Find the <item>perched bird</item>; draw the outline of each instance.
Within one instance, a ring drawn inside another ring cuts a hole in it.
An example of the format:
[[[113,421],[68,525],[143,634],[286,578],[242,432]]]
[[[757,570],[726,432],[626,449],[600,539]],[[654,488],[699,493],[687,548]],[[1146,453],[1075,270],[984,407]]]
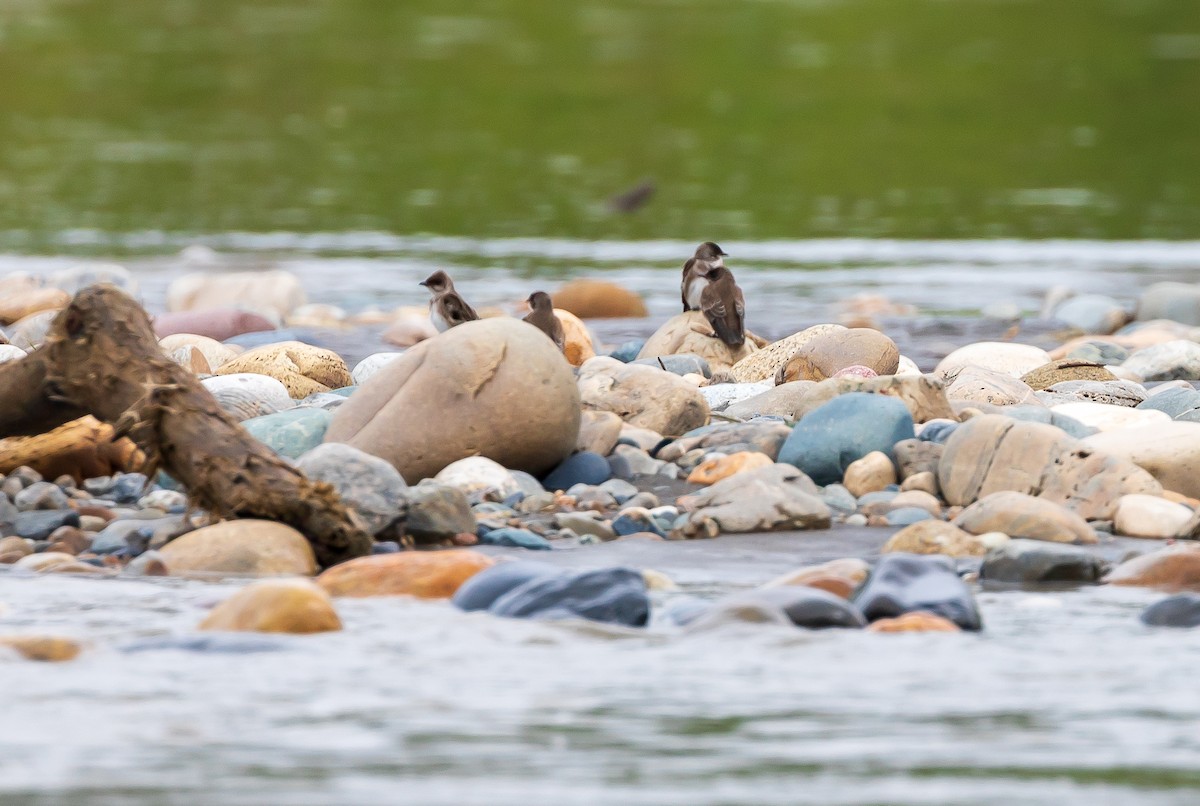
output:
[[[560,350],[564,350],[565,336],[561,322],[555,314],[552,300],[546,292],[538,291],[530,295],[527,301],[531,308],[531,312],[522,320],[538,328],[551,338]]]
[[[712,327],[716,337],[731,347],[739,348],[745,343],[744,314],[744,294],[737,285],[731,272],[723,264],[710,269],[706,276],[707,282],[701,293],[699,308]]]
[[[684,264],[681,282],[681,294],[684,312],[701,309],[701,295],[704,288],[709,283],[708,274],[711,269],[724,266],[723,257],[728,255],[714,242],[704,242],[696,249],[693,257]]]
[[[443,271],[439,270],[420,283],[432,293],[430,304],[430,317],[434,326],[439,333],[462,323],[479,319],[478,313],[456,292],[451,278]]]

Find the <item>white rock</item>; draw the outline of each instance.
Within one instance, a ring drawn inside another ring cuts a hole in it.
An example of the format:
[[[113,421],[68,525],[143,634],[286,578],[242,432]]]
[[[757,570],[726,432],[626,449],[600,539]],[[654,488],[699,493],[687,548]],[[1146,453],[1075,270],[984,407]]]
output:
[[[901,354],[899,361],[899,365],[895,375],[899,376],[918,375],[923,374],[915,362],[911,359]]]
[[[1082,439],[1083,443],[1097,450],[1132,461],[1153,475],[1165,488],[1190,497],[1200,497],[1200,423],[1183,421],[1171,421],[1095,434]]]
[[[1002,342],[979,342],[962,347],[949,354],[938,365],[934,373],[948,379],[967,367],[976,367],[1009,375],[1015,378],[1019,378],[1032,370],[1051,362],[1051,357],[1047,352],[1034,346]]]
[[[1146,538],[1167,538],[1174,537],[1182,526],[1190,519],[1193,513],[1188,507],[1156,496],[1136,494],[1122,496],[1118,502],[1114,522],[1116,532],[1121,535]]]
[[[962,367],[947,385],[946,395],[949,400],[977,403],[986,403],[999,406],[1025,404],[1041,406],[1041,402],[1031,388],[1018,378],[1004,372],[994,371],[974,366]]]
[[[102,283],[106,283],[116,286],[132,296],[136,296],[138,292],[138,283],[128,269],[117,264],[109,263],[81,263],[56,272],[50,278],[50,284],[73,295],[85,287]]]
[[[369,378],[392,361],[402,356],[404,352],[379,352],[368,356],[360,361],[351,372],[352,379],[355,385],[361,385]]]
[[[1179,379],[1200,379],[1200,345],[1188,340],[1176,340],[1145,348],[1130,355],[1122,365],[1123,368],[1138,375],[1145,381],[1161,381]]]
[[[237,373],[228,375],[210,377],[200,381],[222,407],[240,421],[293,408],[295,404],[284,385],[279,381],[269,376],[253,373]]]
[[[1085,401],[1058,404],[1051,407],[1052,411],[1076,420],[1082,424],[1106,432],[1172,421],[1169,415],[1161,411],[1148,409],[1138,409],[1117,405]]]
[[[9,344],[0,344],[0,364],[25,357],[26,352],[19,347]]]
[[[719,384],[703,387],[699,390],[704,397],[712,411],[721,411],[733,404],[774,388],[775,384],[773,380],[759,382]]]
[[[458,488],[468,494],[489,489],[496,489],[503,499],[520,490],[520,486],[511,472],[500,464],[485,457],[477,456],[461,459],[448,465],[435,475],[434,480],[439,483]]]
[[[167,306],[169,311],[179,311],[234,307],[257,312],[278,321],[295,309],[305,304],[306,296],[297,276],[287,271],[276,270],[272,271],[222,273],[212,272],[198,272],[185,275],[172,282],[167,293]]]

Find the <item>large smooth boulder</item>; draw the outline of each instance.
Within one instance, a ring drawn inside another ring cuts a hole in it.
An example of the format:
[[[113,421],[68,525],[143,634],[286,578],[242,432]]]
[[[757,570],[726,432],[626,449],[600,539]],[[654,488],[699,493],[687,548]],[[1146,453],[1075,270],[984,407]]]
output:
[[[297,466],[310,480],[326,482],[333,486],[345,504],[357,513],[370,533],[379,534],[402,514],[403,496],[407,484],[392,465],[384,460],[343,443],[325,443],[315,447],[300,457]]]
[[[616,413],[627,423],[669,436],[678,436],[708,423],[710,412],[707,402],[695,386],[677,375],[650,366],[622,363],[612,358],[600,356],[587,361],[580,369],[578,382],[579,398],[585,408]]]
[[[819,324],[768,345],[741,360],[729,370],[738,383],[748,383],[774,379],[779,369],[799,350],[811,340],[825,334],[845,333],[847,328],[837,324]]]
[[[444,551],[410,551],[356,558],[329,568],[316,578],[316,583],[332,596],[361,597],[405,595],[430,599],[443,599],[452,597],[466,581],[494,564],[495,560],[475,551],[456,549]]]
[[[1001,491],[984,497],[969,506],[953,520],[953,524],[976,536],[998,531],[1012,537],[1065,543],[1093,544],[1099,541],[1094,531],[1083,518],[1062,506],[1046,500],[1014,491]]]
[[[556,291],[551,297],[555,308],[567,311],[582,319],[599,318],[643,318],[649,315],[644,302],[636,293],[610,282],[581,278],[569,282]]]
[[[1052,359],[1046,351],[1033,346],[1006,342],[978,342],[956,349],[945,357],[936,367],[935,374],[949,380],[969,367],[985,369],[1018,378],[1035,369],[1049,363]]]
[[[646,341],[636,358],[641,359],[686,354],[699,356],[705,360],[713,372],[727,371],[735,364],[758,349],[749,338],[741,347],[732,348],[714,336],[712,327],[701,311],[689,311],[674,316],[664,324]]]
[[[1165,488],[1193,498],[1200,497],[1200,423],[1175,420],[1145,426],[1098,433],[1084,439],[1083,443],[1093,450],[1130,461],[1150,473]],[[1128,490],[1127,492],[1147,492],[1154,494],[1153,490]]]
[[[736,474],[720,481],[697,493],[679,498],[677,504],[689,515],[681,530],[687,537],[714,536],[721,533],[734,533],[829,528],[832,513],[819,496],[817,488],[806,475],[787,464],[774,464],[769,466]]]
[[[280,319],[306,303],[306,296],[297,276],[286,270],[247,272],[197,272],[184,275],[172,281],[167,292],[167,307],[169,311],[192,311],[228,307],[241,307],[262,311]]]
[[[916,611],[926,611],[950,620],[964,630],[981,630],[982,622],[977,606],[969,588],[956,573],[950,560],[944,557],[907,554],[889,554],[882,557],[873,569],[868,578],[852,599],[869,621],[899,616]]]
[[[776,372],[775,379],[777,384],[801,380],[822,381],[831,378],[840,371],[850,367],[866,367],[878,376],[895,375],[899,366],[899,350],[894,342],[880,331],[870,328],[854,328],[843,331],[832,331],[818,334],[802,345]]]
[[[311,546],[301,533],[286,525],[266,520],[243,519],[226,521],[199,529],[180,536],[158,551],[172,574],[202,573],[259,576],[292,575],[312,576],[316,570],[316,560]]]
[[[335,414],[325,441],[346,443],[390,461],[409,483],[432,476],[454,461],[473,455],[486,456],[509,468],[540,475],[559,463],[574,450],[580,425],[580,396],[572,370],[555,346],[540,330],[517,319],[495,318],[465,323],[416,345],[371,377]]]
[[[215,371],[220,375],[255,373],[272,377],[284,384],[293,399],[301,399],[313,394],[347,386],[353,383],[352,376],[343,359],[335,352],[294,341],[286,341],[253,349],[227,362]]]
[[[860,393],[849,393],[835,398],[807,415],[795,427],[781,449],[777,460],[795,465],[818,484],[825,485],[841,481],[847,467],[853,462],[874,451],[880,451],[893,458],[893,446],[901,440],[914,438],[913,418],[902,401],[888,396]]]
[[[236,336],[248,333],[271,331],[276,330],[276,324],[271,320],[257,313],[231,308],[221,308],[198,311],[182,311],[159,314],[153,317],[154,332],[160,339],[171,335],[182,334],[200,335],[221,342]]]

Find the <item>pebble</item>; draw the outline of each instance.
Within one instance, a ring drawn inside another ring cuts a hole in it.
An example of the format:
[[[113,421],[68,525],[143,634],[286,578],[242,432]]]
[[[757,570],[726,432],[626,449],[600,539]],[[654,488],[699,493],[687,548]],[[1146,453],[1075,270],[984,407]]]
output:
[[[1140,616],[1142,622],[1150,626],[1159,626],[1181,628],[1188,628],[1200,626],[1200,595],[1192,594],[1179,594],[1160,601],[1146,608]]]
[[[1116,533],[1124,536],[1161,539],[1175,537],[1193,516],[1193,511],[1186,506],[1155,496],[1133,494],[1123,496],[1118,500],[1114,522]]]
[[[405,489],[400,496],[405,505],[404,532],[420,542],[438,542],[454,538],[458,534],[475,534],[476,522],[466,495],[458,488],[427,481],[416,486]]]
[[[57,485],[50,482],[38,481],[24,488],[13,498],[13,502],[19,511],[48,510],[54,510],[65,509],[69,503],[69,498]]]
[[[80,523],[79,515],[75,512],[70,510],[34,510],[18,513],[12,523],[11,532],[17,536],[34,540],[45,540],[56,530],[64,526],[71,526],[78,527]]]
[[[896,468],[887,454],[880,451],[874,451],[850,463],[846,468],[843,483],[850,493],[859,497],[871,492],[881,491],[897,483]]]
[[[708,610],[685,617],[683,624],[696,631],[735,622],[789,624],[806,629],[852,628],[861,629],[867,625],[866,619],[856,606],[841,597],[823,590],[802,585],[790,585],[756,589],[732,594],[717,600]]]
[[[542,484],[547,490],[564,490],[576,484],[600,485],[613,475],[609,463],[603,455],[587,451],[573,454],[560,464],[543,479]]]
[[[300,457],[297,466],[310,480],[328,483],[334,488],[345,503],[359,515],[368,531],[373,535],[380,534],[402,515],[402,497],[407,485],[397,470],[388,462],[351,446],[339,443],[327,443],[315,447]]]
[[[552,550],[552,544],[545,538],[527,529],[506,527],[485,532],[479,537],[479,543],[483,545],[489,545],[515,547],[531,550]]]
[[[472,576],[463,583],[452,597],[452,604],[465,611],[474,611],[487,610],[498,599],[509,591],[537,578],[561,573],[558,568],[547,563],[527,560],[519,560],[498,563]]]
[[[189,532],[168,543],[158,551],[172,574],[204,573],[209,574],[257,576],[291,575],[312,576],[317,569],[312,547],[302,534],[288,526],[270,521],[251,519],[242,519],[222,522]]]
[[[331,411],[317,408],[298,407],[289,410],[243,420],[241,424],[253,436],[265,444],[278,454],[295,460],[320,445],[333,418]]]
[[[832,513],[819,496],[819,490],[810,478],[793,467],[783,464],[776,464],[737,474],[693,494],[680,498],[677,503],[689,515],[682,532],[688,537],[711,536],[720,533],[815,529],[829,528]]]

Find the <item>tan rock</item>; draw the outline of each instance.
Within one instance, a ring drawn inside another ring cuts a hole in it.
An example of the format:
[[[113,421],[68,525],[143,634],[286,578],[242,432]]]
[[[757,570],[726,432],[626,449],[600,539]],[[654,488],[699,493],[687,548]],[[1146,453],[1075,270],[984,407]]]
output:
[[[662,325],[646,342],[638,355],[639,359],[682,354],[695,354],[705,359],[714,373],[729,371],[734,364],[757,351],[756,345],[749,339],[740,347],[732,348],[716,337],[710,324],[700,311],[690,311],[675,316]]]
[[[285,323],[288,327],[312,327],[335,328],[341,327],[346,324],[347,314],[345,310],[337,306],[323,303],[310,303],[296,308],[286,315],[284,319]]]
[[[289,341],[263,346],[249,351],[229,361],[216,370],[218,375],[228,375],[241,373],[255,373],[272,377],[284,384],[293,399],[301,399],[315,393],[352,385],[351,374],[344,360],[335,352],[294,341]]]
[[[40,312],[61,310],[69,303],[70,297],[66,292],[56,288],[34,288],[19,292],[0,296],[0,325],[8,325]]]
[[[62,573],[90,575],[112,573],[105,569],[80,561],[72,554],[58,551],[47,551],[25,556],[15,562],[12,567],[36,573]]]
[[[891,459],[885,454],[879,451],[873,451],[848,465],[844,475],[843,485],[856,497],[885,489],[889,485],[896,483],[896,471]]]
[[[895,633],[910,632],[961,632],[960,628],[951,621],[935,614],[925,611],[914,611],[902,615],[898,617],[881,619],[874,621],[866,628],[868,632]]]
[[[1151,587],[1169,591],[1200,591],[1200,543],[1178,543],[1133,558],[1119,564],[1102,579],[1103,583],[1126,586]]]
[[[1151,425],[1099,433],[1085,438],[1082,442],[1091,449],[1129,460],[1150,473],[1167,489],[1192,497],[1200,497],[1200,422],[1172,421]],[[1128,492],[1153,492],[1132,490]]]
[[[926,472],[936,473],[945,449],[944,444],[917,439],[907,439],[898,442],[892,447],[900,479],[906,479],[912,476]]]
[[[34,546],[33,541],[17,536],[7,536],[0,539],[0,556],[14,554],[18,555],[17,559],[34,553]]]
[[[1166,539],[1174,537],[1187,524],[1194,514],[1192,510],[1181,504],[1172,502],[1160,497],[1140,494],[1124,495],[1117,502],[1114,526],[1117,534],[1133,537]]]
[[[329,568],[316,578],[317,584],[332,596],[359,597],[406,595],[420,598],[435,599],[451,597],[466,580],[495,563],[494,559],[471,550],[456,549],[440,551],[413,551],[360,557]]]
[[[608,357],[597,357],[586,362],[579,372],[578,385],[581,403],[585,408],[613,412],[632,425],[653,430],[667,436],[677,436],[709,423],[709,406],[703,396],[695,387],[676,375],[648,365],[625,364]]]
[[[1042,405],[1030,387],[1017,378],[1001,372],[970,366],[964,368],[949,380],[946,395],[949,401],[971,403],[983,403],[1000,406],[1029,404],[1030,405]]]
[[[580,397],[574,373],[554,344],[541,332],[516,319],[505,317],[465,323],[413,347],[369,378],[346,403],[337,408],[324,441],[346,443],[390,461],[410,484],[432,476],[451,462],[480,454],[509,468],[540,474],[554,467],[574,450],[580,429]]]
[[[937,497],[939,493],[939,488],[936,473],[928,471],[922,471],[909,476],[900,484],[900,489],[905,492],[910,491],[922,491]]]
[[[222,522],[184,534],[160,549],[160,553],[173,575],[198,573],[258,576],[293,575],[311,576],[316,570],[316,562],[311,546],[301,533],[283,524],[264,520],[243,519]]]
[[[381,335],[382,340],[388,343],[402,347],[410,347],[418,343],[435,337],[438,333],[430,318],[428,310],[424,309],[405,309],[393,319]]]
[[[828,332],[814,336],[804,344],[776,371],[775,378],[777,384],[800,380],[822,381],[832,377],[839,371],[851,366],[864,366],[881,376],[894,376],[899,366],[899,350],[892,340],[877,330],[866,328],[854,328],[841,331]]]
[[[171,359],[194,374],[201,375],[212,374],[212,369],[203,353],[193,345],[185,345],[168,354]]]
[[[1051,361],[1049,354],[1045,351],[1033,346],[1004,342],[981,342],[968,345],[955,350],[948,355],[938,364],[934,373],[948,380],[970,367],[1002,373],[1017,379]]]
[[[230,307],[240,307],[264,313],[277,321],[307,301],[298,277],[287,270],[245,272],[200,272],[183,275],[172,282],[167,291],[167,307],[170,312]]]
[[[892,509],[915,507],[926,510],[935,517],[940,517],[942,508],[939,499],[934,495],[924,491],[914,490],[900,492],[889,501]]]
[[[827,333],[845,332],[847,328],[836,324],[821,324],[809,328],[768,345],[737,362],[730,371],[737,382],[742,383],[756,382],[775,378],[777,371],[799,350],[812,339]]]
[[[905,376],[884,375],[874,378],[843,377],[825,380],[808,390],[796,411],[797,419],[840,395],[853,392],[871,393],[897,397],[908,407],[916,423],[923,423],[935,419],[957,419],[947,397],[944,383],[932,375],[909,375]]]
[[[649,315],[645,304],[637,294],[610,282],[580,278],[569,282],[552,295],[553,304],[556,309],[563,309],[583,319],[600,318],[643,318]]]
[[[51,662],[58,662],[71,660],[78,656],[81,649],[80,644],[73,639],[62,637],[39,635],[10,635],[0,635],[0,647],[13,650],[28,660]]]
[[[841,558],[818,565],[799,568],[767,582],[763,587],[776,587],[786,585],[805,585],[813,587],[819,587],[816,582],[831,578],[846,580],[853,588],[861,584],[868,576],[871,567],[863,560],[858,558]]]
[[[577,451],[590,451],[605,456],[610,454],[620,438],[623,422],[619,416],[609,411],[599,411],[587,410],[582,412],[580,430],[576,445]]]
[[[1073,381],[1109,381],[1116,380],[1116,376],[1102,365],[1075,359],[1058,359],[1036,368],[1023,375],[1021,380],[1036,391],[1044,390],[1060,382]]]
[[[797,381],[776,386],[727,406],[722,412],[724,416],[740,420],[747,420],[757,416],[768,415],[781,416],[790,421],[799,420],[810,407],[805,404],[806,396],[818,385],[811,381]]]
[[[727,455],[707,460],[696,466],[687,478],[688,483],[710,485],[736,474],[742,472],[773,464],[771,458],[765,454],[755,451],[742,451]]]
[[[953,557],[984,556],[991,547],[976,536],[950,523],[938,520],[927,520],[911,524],[895,533],[882,547],[881,553],[900,552],[918,554],[940,554]]]
[[[586,361],[596,355],[595,342],[592,335],[583,321],[572,313],[566,310],[555,309],[554,313],[562,326],[564,335],[563,355],[572,366],[580,366]]]
[[[196,629],[204,631],[249,631],[253,632],[307,634],[342,630],[342,625],[328,594],[310,580],[298,579],[273,579],[258,581],[246,586],[215,607]]]
[[[1126,406],[1084,401],[1052,405],[1052,411],[1074,419],[1086,426],[1105,432],[1153,425],[1170,422],[1172,418],[1164,412],[1152,409],[1137,409]]]
[[[1004,491],[987,495],[965,509],[953,520],[954,525],[977,536],[990,532],[1001,532],[1014,538],[1025,538],[1052,542],[1094,544],[1098,539],[1093,529],[1078,515],[1058,504],[1018,492]]]
[[[180,349],[186,347],[192,347],[203,355],[209,367],[215,369],[232,360],[239,354],[238,350],[206,336],[180,333],[163,337],[160,341],[160,345],[166,354],[172,355]]]

